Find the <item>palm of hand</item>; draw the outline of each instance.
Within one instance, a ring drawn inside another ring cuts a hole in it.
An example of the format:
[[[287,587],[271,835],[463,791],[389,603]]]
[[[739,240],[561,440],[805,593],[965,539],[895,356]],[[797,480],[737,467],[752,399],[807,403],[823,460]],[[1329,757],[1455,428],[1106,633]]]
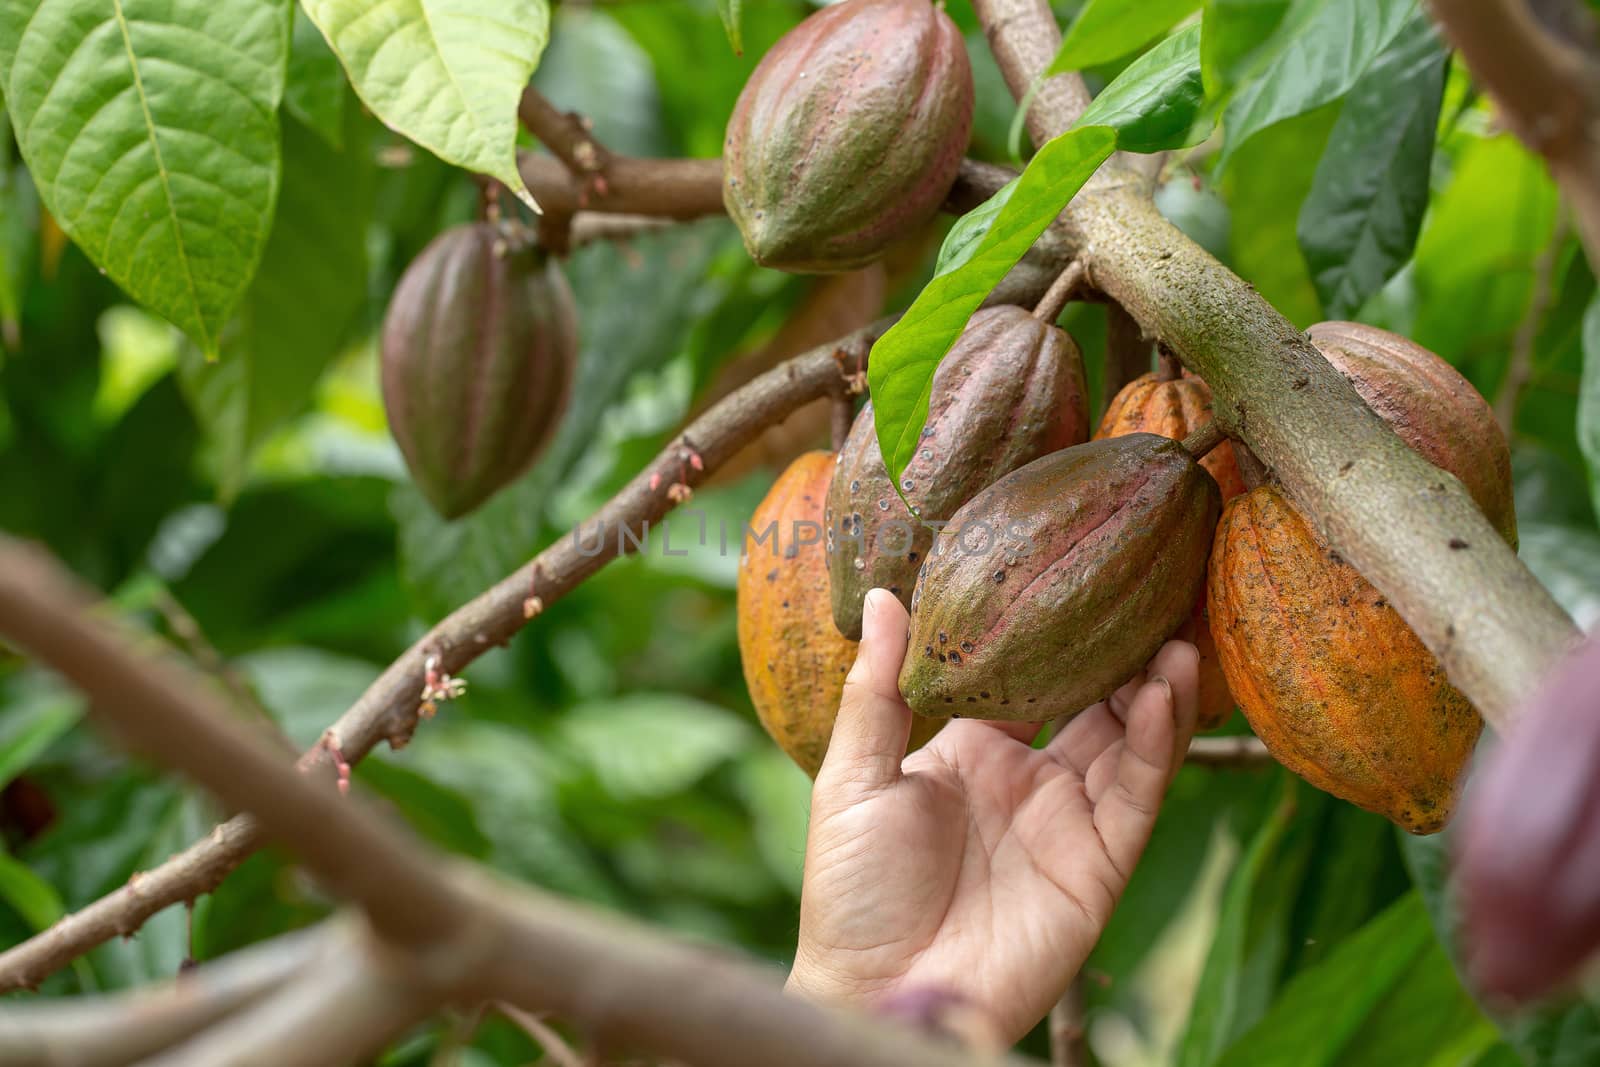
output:
[[[957,720],[905,761],[885,757],[881,742],[903,744],[910,714],[894,691],[853,674],[834,743],[814,794],[794,985],[818,996],[869,1001],[906,990],[929,988],[959,993],[984,1007],[1004,1036],[1018,1037],[1049,1010],[1093,948],[1144,842],[1171,768],[1185,703],[1193,723],[1194,649],[1172,644],[1151,666],[1168,678],[1168,686],[1144,686],[1141,674],[1106,702],[1083,712],[1042,750],[1028,746],[1035,726]],[[877,706],[861,723],[850,719],[852,699]],[[904,641],[880,666],[898,668]],[[1179,697],[1175,717],[1165,689]],[[1143,707],[1160,703],[1159,718]]]

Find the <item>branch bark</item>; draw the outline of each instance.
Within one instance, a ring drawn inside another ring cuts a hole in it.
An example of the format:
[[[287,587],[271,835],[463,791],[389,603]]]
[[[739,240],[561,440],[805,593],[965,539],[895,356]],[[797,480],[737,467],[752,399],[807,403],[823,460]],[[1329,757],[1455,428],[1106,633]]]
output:
[[[1488,721],[1499,730],[1512,726],[1520,701],[1579,635],[1571,620],[1499,537],[1459,484],[1406,447],[1301,333],[1245,282],[1169,223],[1155,208],[1148,179],[1112,159],[1062,214],[1068,243],[1082,257],[1095,284],[1212,386],[1217,419],[1230,436],[1242,438],[1269,468],[1326,539],[1389,599]],[[1060,31],[1040,0],[975,0],[1008,85],[1019,100],[1059,45]],[[1077,112],[1058,104],[1042,118],[1035,140],[1067,129]]]
[[[641,924],[501,883],[476,865],[456,863],[375,814],[360,796],[343,797],[297,772],[259,729],[229,714],[191,672],[173,663],[145,661],[90,594],[41,551],[0,539],[0,634],[61,673],[90,696],[91,715],[230,803],[246,807],[322,880],[356,898],[382,944],[361,942],[319,957],[300,977],[221,1027],[201,1034],[155,1061],[165,1067],[281,1062],[283,1048],[296,1049],[294,1062],[318,1067],[370,1056],[398,1030],[447,1002],[499,999],[532,1011],[550,1010],[619,1045],[711,1067],[745,1067],[752,1062],[788,1067],[971,1067],[966,1052],[895,1024],[786,996],[776,971],[660,935]]]
[[[1600,271],[1600,51],[1594,15],[1577,0],[1429,0],[1433,16],[1476,78],[1496,102],[1506,123],[1528,147],[1544,157],[1572,207],[1591,265]]]

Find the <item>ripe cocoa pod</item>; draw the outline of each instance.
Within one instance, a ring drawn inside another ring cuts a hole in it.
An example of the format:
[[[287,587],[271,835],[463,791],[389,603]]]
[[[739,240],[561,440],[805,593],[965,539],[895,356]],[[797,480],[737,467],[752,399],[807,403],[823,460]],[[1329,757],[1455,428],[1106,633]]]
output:
[[[1201,378],[1186,375],[1170,379],[1158,373],[1147,373],[1126,385],[1110,403],[1097,432],[1096,439],[1115,437],[1137,432],[1155,433],[1178,441],[1213,421],[1211,389]],[[1197,730],[1211,730],[1223,725],[1236,705],[1223,674],[1211,633],[1203,590],[1192,613],[1193,641],[1200,653]],[[1200,464],[1217,481],[1224,505],[1245,490],[1231,442],[1225,441],[1199,460]]]
[[[1091,442],[1045,456],[1009,474],[973,498],[950,519],[918,578],[911,622],[910,646],[899,683],[904,697],[918,713],[1032,721],[1073,714],[1107,696],[1141,668],[1191,612],[1205,580],[1206,559],[1220,504],[1216,483],[1179,444],[1164,437],[1142,433]],[[989,545],[980,544],[976,530],[994,531]]]
[[[841,634],[859,640],[865,594],[873,587],[885,588],[909,605],[918,568],[934,541],[935,526],[994,480],[1042,455],[1084,440],[1089,426],[1081,353],[1069,335],[1017,306],[1003,305],[979,310],[936,370],[931,387],[928,416],[915,452],[900,478],[903,501],[891,482],[879,448],[870,404],[859,414],[841,450],[827,501],[828,560],[834,620]]]
[[[743,671],[759,720],[772,738],[808,775],[815,776],[826,753],[846,676],[856,656],[857,643],[839,636],[832,623],[822,536],[824,502],[835,461],[831,452],[817,451],[800,456],[784,471],[755,512],[749,525],[756,538],[744,546],[737,577],[737,628]],[[943,725],[943,721],[918,719],[913,729],[911,748],[919,747]]]
[[[877,258],[888,244],[913,232],[934,216],[952,185],[969,140],[974,99],[972,74],[962,35],[950,18],[927,0],[845,0],[813,14],[773,45],[750,76],[728,125],[724,153],[724,201],[753,259],[766,266],[797,272],[824,273],[855,269]]]
[[[1508,445],[1488,403],[1455,368],[1435,354],[1403,336],[1363,324],[1337,321],[1314,324],[1306,333],[1322,353],[1347,378],[1370,407],[1385,420],[1410,447],[1439,468],[1454,474],[1508,543],[1515,548],[1517,537]]]
[[[449,520],[468,513],[523,472],[544,448],[559,422],[570,393],[577,351],[576,314],[571,293],[557,266],[519,234],[495,224],[482,222],[454,227],[437,236],[406,269],[388,306],[381,338],[382,391],[389,425],[417,485],[440,514]]]
[[[1522,1001],[1553,991],[1600,948],[1600,773],[1600,639],[1591,639],[1570,653],[1530,697],[1515,729],[1483,758],[1467,790],[1457,844],[1465,963],[1479,986],[1490,995]]]
[[[1414,835],[1442,829],[1454,806],[1458,780],[1483,727],[1478,714],[1383,595],[1336,555],[1276,487],[1263,485],[1230,502],[1217,528],[1207,587],[1211,626],[1228,684],[1253,729],[1278,761],[1320,789],[1387,817]]]

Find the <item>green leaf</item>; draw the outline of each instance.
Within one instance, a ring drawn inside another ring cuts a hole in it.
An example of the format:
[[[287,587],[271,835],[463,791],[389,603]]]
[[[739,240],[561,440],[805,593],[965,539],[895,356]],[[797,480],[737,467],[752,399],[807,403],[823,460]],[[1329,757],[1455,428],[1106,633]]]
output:
[[[45,929],[65,915],[64,906],[59,895],[52,886],[26,865],[0,849],[0,898],[21,916],[35,932]]]
[[[1307,0],[1296,6],[1261,51],[1257,75],[1240,87],[1225,111],[1222,167],[1256,133],[1280,121],[1300,115],[1346,95],[1377,55],[1388,45],[1416,9],[1417,0]]]
[[[1257,832],[1232,876],[1225,891],[1217,929],[1202,972],[1175,1062],[1181,1067],[1206,1067],[1243,1032],[1264,1015],[1276,989],[1280,967],[1289,950],[1288,933],[1298,892],[1316,839],[1315,830],[1320,813],[1329,800],[1286,774],[1279,803]]]
[[[284,105],[293,116],[320,136],[333,150],[343,148],[346,105],[346,80],[338,59],[303,9],[297,6],[295,10],[284,98]]]
[[[1117,131],[1117,147],[1123,151],[1154,152],[1189,146],[1203,140],[1208,130],[1196,127],[1196,118],[1204,101],[1200,64],[1200,25],[1195,25],[1168,38],[1134,61],[1090,104],[1076,124],[1081,127],[1097,125],[1111,127]]]
[[[895,482],[911,455],[926,417],[933,373],[946,352],[992,288],[1003,278],[1115,148],[1115,130],[1093,125],[1068,131],[1044,144],[1012,186],[1004,203],[946,239],[959,250],[940,257],[944,264],[901,319],[873,347],[868,367],[879,445]]]
[[[1207,94],[1214,99],[1223,99],[1247,73],[1291,7],[1291,0],[1206,0],[1202,24],[1202,67]]]
[[[609,796],[621,799],[663,797],[685,790],[722,762],[745,749],[753,737],[748,724],[725,709],[677,693],[634,693],[577,707],[561,722],[561,735],[580,761],[594,773]]]
[[[0,85],[41,198],[66,234],[124,290],[182,328],[208,356],[217,353],[219,334],[248,284],[265,246],[279,181],[277,110],[283,92],[290,8],[284,0],[0,0]]]
[[[1418,13],[1353,87],[1333,128],[1299,217],[1298,238],[1328,317],[1349,319],[1412,255],[1428,203],[1430,170],[1448,55],[1427,17]]]
[[[718,14],[722,22],[730,44],[736,55],[742,55],[744,50],[742,39],[742,0],[717,0]]]
[[[1600,293],[1596,293],[1583,317],[1582,342],[1583,365],[1579,389],[1579,406],[1577,422],[1577,435],[1580,448],[1589,469],[1591,496],[1600,512]]]
[[[378,758],[363,761],[355,771],[358,782],[394,805],[402,819],[423,838],[453,853],[477,859],[485,859],[491,844],[481,831],[470,803],[458,792],[434,781],[396,759]]]
[[[273,230],[259,269],[235,317],[221,337],[222,360],[208,362],[197,352],[186,353],[179,374],[188,400],[218,451],[220,496],[230,501],[242,485],[253,450],[271,430],[306,406],[313,386],[340,348],[364,304],[367,283],[366,232],[372,201],[372,162],[366,139],[353,127],[341,152],[292,118],[284,121],[284,179]]]
[[[1325,961],[1293,979],[1268,1014],[1223,1055],[1218,1067],[1355,1067],[1368,1064],[1466,1063],[1495,1043],[1495,1033],[1463,990],[1432,933],[1422,901],[1414,892],[1403,898],[1338,947]]]
[[[771,873],[798,899],[800,894],[810,806],[811,780],[784,753],[773,746],[764,745],[754,749],[741,761],[738,781],[747,806],[751,813],[756,844]]]
[[[0,350],[20,348],[20,325],[22,302],[36,255],[39,219],[37,195],[28,171],[10,156],[11,130],[4,111],[0,109]]]
[[[1065,35],[1062,45],[1047,73],[1056,74],[1079,70],[1117,59],[1145,45],[1200,8],[1204,0],[1090,0],[1080,11]]]
[[[42,752],[71,729],[82,718],[83,703],[74,695],[53,684],[42,684],[37,686],[16,687],[23,691],[5,691],[5,714],[0,717],[0,789],[4,787],[26,770]]]
[[[383,122],[450,163],[491,176],[531,203],[516,165],[517,105],[549,39],[549,6],[543,0],[301,0],[306,11],[340,59],[358,95]]]

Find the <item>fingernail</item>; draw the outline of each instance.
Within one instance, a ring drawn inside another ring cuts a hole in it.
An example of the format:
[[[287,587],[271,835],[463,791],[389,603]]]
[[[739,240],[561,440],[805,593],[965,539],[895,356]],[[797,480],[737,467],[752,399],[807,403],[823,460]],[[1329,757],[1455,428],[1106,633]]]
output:
[[[1161,675],[1155,675],[1148,680],[1152,684],[1158,684],[1165,690],[1166,700],[1169,706],[1169,711],[1173,716],[1175,721],[1177,709],[1171,685],[1167,678]]]
[[[869,617],[876,614],[880,606],[881,598],[890,595],[886,590],[875,588],[868,591],[864,604],[864,614]]]

